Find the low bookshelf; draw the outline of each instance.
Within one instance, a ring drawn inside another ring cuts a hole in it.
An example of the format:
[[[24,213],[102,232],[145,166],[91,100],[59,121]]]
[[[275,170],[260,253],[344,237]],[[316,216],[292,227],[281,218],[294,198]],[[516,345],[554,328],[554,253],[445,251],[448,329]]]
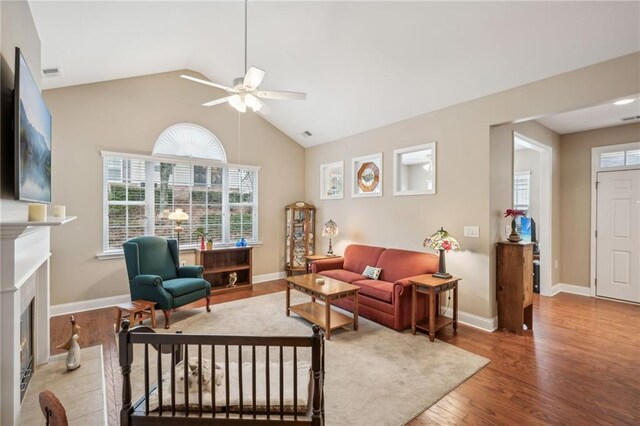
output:
[[[231,248],[217,248],[210,250],[197,250],[197,262],[204,267],[204,279],[210,283],[212,287],[212,291],[217,293],[233,291],[250,288],[252,284],[252,247],[233,247]],[[229,277],[234,271],[237,275],[237,281],[234,286],[229,286]]]

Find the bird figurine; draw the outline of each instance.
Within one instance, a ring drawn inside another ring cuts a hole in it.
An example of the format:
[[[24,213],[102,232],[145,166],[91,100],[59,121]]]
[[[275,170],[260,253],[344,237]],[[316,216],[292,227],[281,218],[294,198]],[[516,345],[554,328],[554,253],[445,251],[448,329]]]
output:
[[[74,315],[70,317],[71,329],[71,333],[68,339],[63,343],[57,346],[56,348],[59,349],[67,350],[68,351],[71,347],[73,342],[73,338],[74,334],[79,336],[79,332],[81,328],[77,323],[76,323]]]
[[[81,352],[80,347],[77,341],[79,336],[75,333],[71,338],[71,345],[67,355],[66,361],[67,371],[73,371],[81,366]]]

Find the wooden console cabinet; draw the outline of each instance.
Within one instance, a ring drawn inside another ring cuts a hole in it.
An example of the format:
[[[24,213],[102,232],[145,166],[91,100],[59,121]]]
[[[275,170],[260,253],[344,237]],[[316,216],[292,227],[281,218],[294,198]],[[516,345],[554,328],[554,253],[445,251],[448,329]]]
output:
[[[533,330],[533,243],[522,243],[498,242],[497,247],[496,295],[498,307],[498,330],[506,329],[519,335],[523,335],[523,324],[526,324],[529,330]]]
[[[209,250],[197,250],[197,262],[204,267],[204,279],[208,281],[212,287],[212,292],[224,292],[250,288],[252,284],[252,247],[234,247],[230,248],[220,248]],[[237,281],[234,286],[229,286],[229,277],[232,272],[237,272]]]

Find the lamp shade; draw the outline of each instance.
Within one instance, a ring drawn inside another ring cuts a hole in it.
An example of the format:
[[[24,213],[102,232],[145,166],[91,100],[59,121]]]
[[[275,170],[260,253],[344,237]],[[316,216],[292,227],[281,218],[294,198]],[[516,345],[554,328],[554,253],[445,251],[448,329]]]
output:
[[[186,213],[181,209],[176,209],[175,211],[170,213],[168,217],[169,220],[176,221],[185,221],[189,219],[189,215]]]
[[[339,231],[337,224],[331,219],[329,221],[324,224],[324,227],[322,232],[322,236],[324,237],[328,237],[330,238],[338,235]]]
[[[425,239],[423,243],[423,247],[428,247],[436,250],[455,251],[459,251],[461,248],[459,242],[453,237],[445,230],[442,228],[433,234]]]

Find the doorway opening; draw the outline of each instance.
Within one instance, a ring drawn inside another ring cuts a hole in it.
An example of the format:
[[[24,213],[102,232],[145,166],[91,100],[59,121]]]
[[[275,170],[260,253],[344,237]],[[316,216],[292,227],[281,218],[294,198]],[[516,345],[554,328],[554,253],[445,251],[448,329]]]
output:
[[[514,157],[513,162],[514,189],[513,208],[527,210],[527,215],[535,221],[535,235],[531,235],[537,240],[537,248],[539,252],[534,258],[534,267],[537,271],[537,276],[534,276],[534,287],[537,282],[540,295],[548,296],[552,295],[552,189],[552,148],[517,132],[513,132]]]

